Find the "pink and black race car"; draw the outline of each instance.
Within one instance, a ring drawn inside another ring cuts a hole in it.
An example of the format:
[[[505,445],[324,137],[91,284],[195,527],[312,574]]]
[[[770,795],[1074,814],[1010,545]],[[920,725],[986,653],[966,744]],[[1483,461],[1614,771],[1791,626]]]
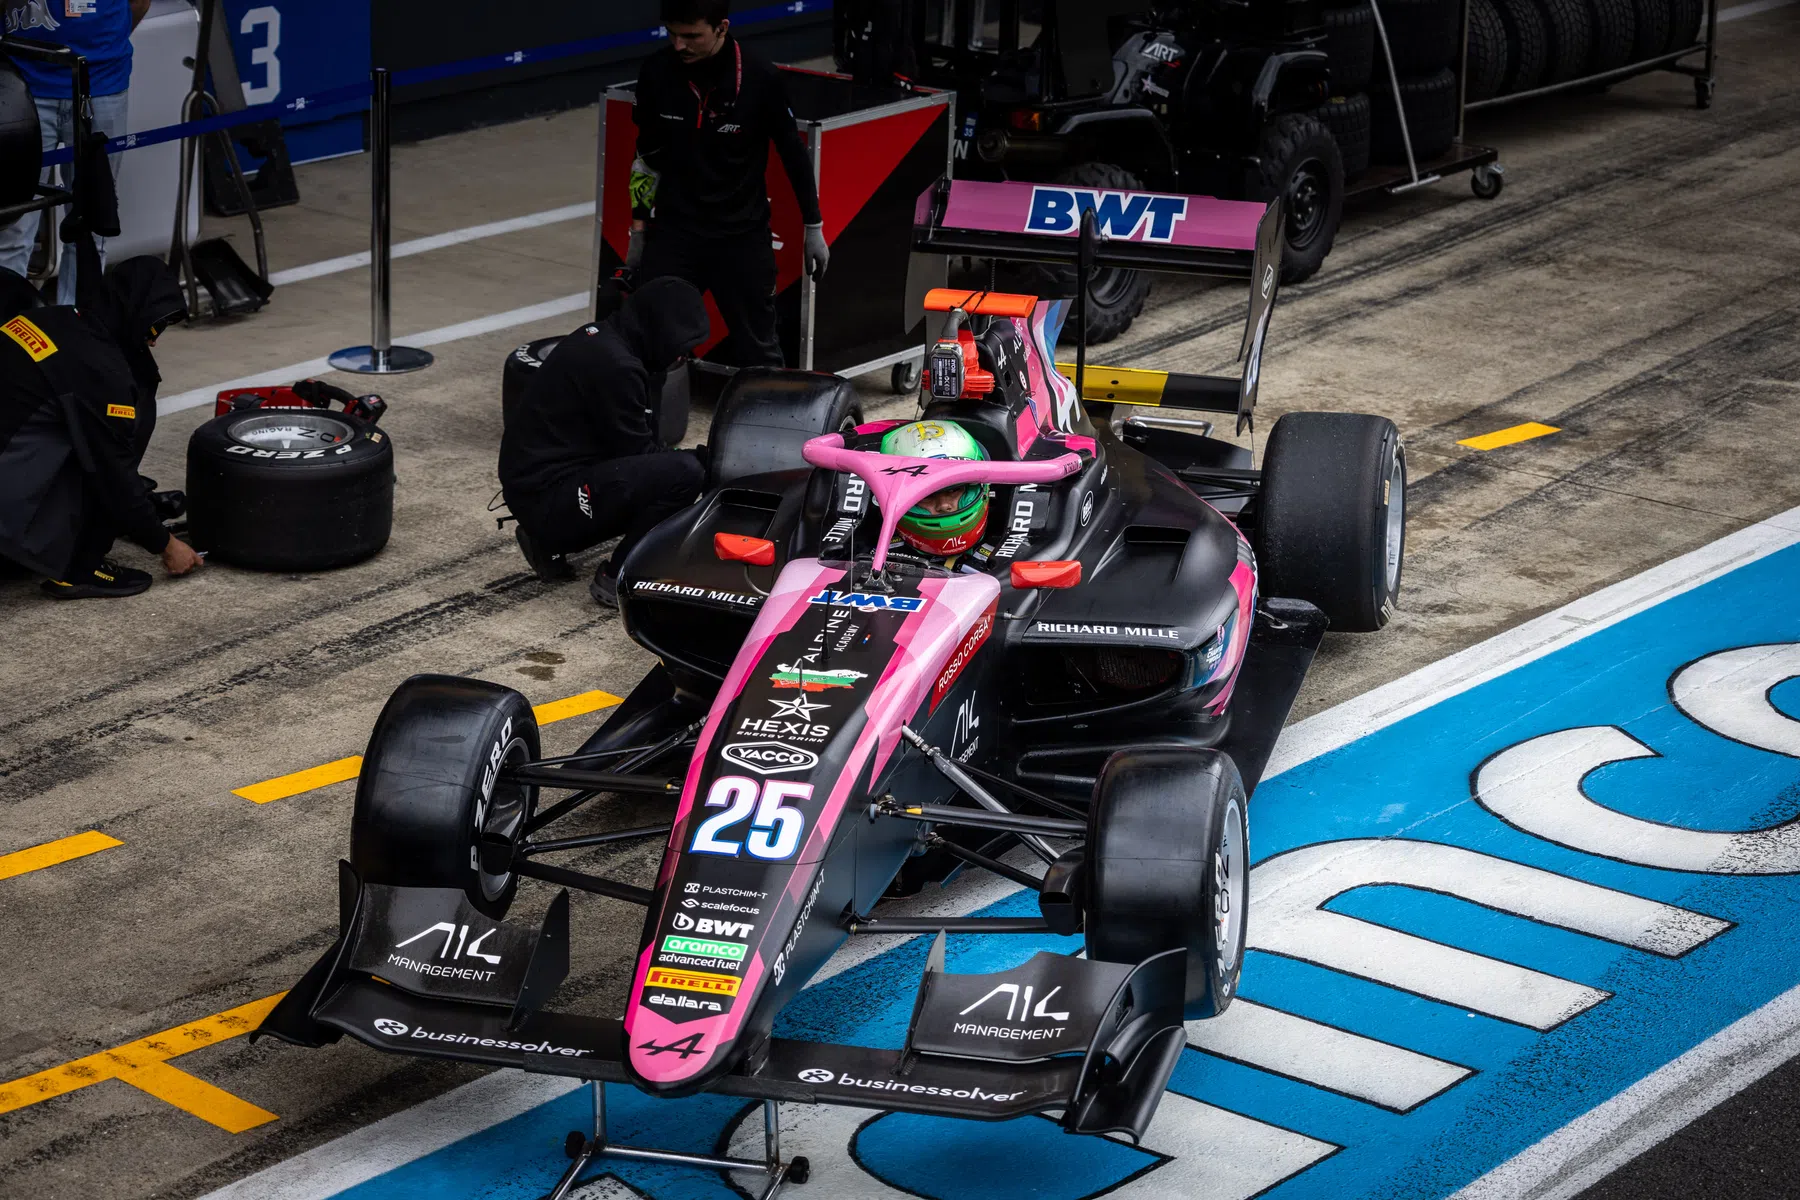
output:
[[[896,457],[879,449],[891,422],[863,423],[846,380],[804,372],[743,372],[732,381],[713,426],[713,487],[641,542],[620,576],[624,626],[660,662],[574,756],[542,759],[531,705],[514,690],[474,679],[419,675],[401,684],[379,718],[364,759],[340,892],[341,936],[258,1031],[307,1046],[351,1036],[381,1050],[517,1067],[595,1080],[597,1130],[570,1135],[563,1196],[604,1153],[767,1171],[766,1196],[805,1177],[805,1159],[782,1160],[775,1137],[778,1101],[853,1104],[986,1120],[1054,1110],[1070,1132],[1142,1135],[1185,1043],[1183,1021],[1216,1016],[1234,997],[1245,943],[1248,801],[1325,627],[1374,631],[1393,612],[1404,530],[1404,458],[1393,423],[1370,415],[1289,413],[1273,425],[1262,467],[1200,419],[1114,418],[1113,404],[1176,404],[1250,420],[1279,260],[1280,210],[1193,197],[1092,194],[1044,200],[1033,185],[957,183],[921,198],[916,245],[931,252],[1202,272],[1252,282],[1242,377],[1163,376],[1077,365],[1072,383],[1051,356],[1069,301],[940,289],[925,306],[947,314],[920,399],[921,418],[958,424],[982,446],[982,460]],[[800,1042],[774,1036],[777,1014],[850,936],[937,933],[903,1047],[885,1049]],[[682,1155],[606,1143],[602,1080],[673,1098],[705,1091],[763,1099],[771,1137],[765,1161]],[[568,969],[569,888],[646,908],[626,1009],[617,1020],[547,1010]],[[883,902],[972,866],[1037,891],[1037,917],[913,918],[884,914]],[[992,490],[982,542],[949,562],[912,553],[894,540],[900,516],[943,488],[975,482]],[[1041,954],[999,975],[946,974],[943,935],[1079,934],[1085,956]],[[633,838],[667,839],[652,887],[551,864],[552,855]],[[551,838],[548,826],[589,803],[629,794],[667,798],[670,819],[651,827]],[[562,887],[535,925],[507,920],[523,877]]]

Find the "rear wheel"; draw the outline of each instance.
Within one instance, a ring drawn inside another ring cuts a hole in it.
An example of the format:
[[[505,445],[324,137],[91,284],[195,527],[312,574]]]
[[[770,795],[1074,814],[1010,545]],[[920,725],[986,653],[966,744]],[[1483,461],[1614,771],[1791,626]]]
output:
[[[1405,534],[1405,460],[1397,429],[1387,418],[1358,414],[1300,412],[1283,415],[1271,430],[1263,463],[1258,509],[1256,546],[1261,594],[1307,600],[1323,611],[1336,631],[1369,632],[1384,627],[1397,605]]]
[[[494,874],[482,869],[479,844],[483,835],[516,843],[535,809],[536,788],[502,781],[501,773],[539,758],[538,726],[530,704],[518,692],[486,681],[442,675],[417,675],[405,681],[390,698],[377,721],[362,763],[352,820],[351,864],[364,883],[462,889],[476,909],[497,919],[506,913],[518,881],[513,872]]]
[[[1219,750],[1172,748],[1122,751],[1109,758],[1096,782],[1087,843],[1086,948],[1091,960],[1135,964],[1174,947],[1187,950],[1186,1018],[1201,1019],[1222,1013],[1235,993],[1245,948],[1248,891],[1247,798],[1234,762]]]
[[[807,468],[801,449],[808,439],[834,432],[846,432],[862,422],[862,411],[851,383],[837,375],[772,368],[754,368],[737,371],[721,394],[708,442],[711,448],[708,487],[714,487],[751,475]]]
[[[1315,117],[1291,114],[1278,117],[1266,127],[1259,151],[1261,170],[1256,199],[1267,200],[1279,197],[1283,200],[1286,226],[1282,273],[1283,282],[1296,283],[1311,277],[1319,269],[1332,246],[1341,220],[1345,172],[1342,154],[1331,132]]]
[[[1079,340],[1090,346],[1112,341],[1125,332],[1145,306],[1150,282],[1142,272],[1118,268],[1100,268],[1090,272],[1087,299],[1087,328],[1082,328],[1079,304],[1071,304],[1063,329],[1063,339],[1072,342]],[[1054,182],[1071,186],[1116,191],[1141,191],[1144,185],[1134,174],[1114,164],[1086,161],[1059,174]],[[1076,293],[1076,273],[1073,268],[1060,266],[1027,267],[1021,290],[1049,296],[1075,297]]]

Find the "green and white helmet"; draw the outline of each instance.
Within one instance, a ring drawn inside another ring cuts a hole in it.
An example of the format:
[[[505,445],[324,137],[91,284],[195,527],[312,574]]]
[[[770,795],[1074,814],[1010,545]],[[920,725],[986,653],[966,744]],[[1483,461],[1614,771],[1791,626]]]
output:
[[[925,501],[907,511],[899,520],[897,530],[902,539],[916,549],[934,556],[948,557],[959,554],[976,544],[985,529],[989,500],[989,486],[984,483],[959,484],[927,497]],[[882,438],[881,453],[929,459],[987,460],[988,456],[980,444],[961,426],[951,421],[916,421],[893,429]]]

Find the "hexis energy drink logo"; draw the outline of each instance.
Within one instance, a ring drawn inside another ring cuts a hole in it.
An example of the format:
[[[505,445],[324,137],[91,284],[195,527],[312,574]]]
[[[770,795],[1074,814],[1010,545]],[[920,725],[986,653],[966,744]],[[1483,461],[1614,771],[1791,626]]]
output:
[[[1039,185],[1034,187],[1024,232],[1040,234],[1073,235],[1079,232],[1082,214],[1094,211],[1099,234],[1112,239],[1164,243],[1172,241],[1176,224],[1187,216],[1188,197],[1182,196]]]

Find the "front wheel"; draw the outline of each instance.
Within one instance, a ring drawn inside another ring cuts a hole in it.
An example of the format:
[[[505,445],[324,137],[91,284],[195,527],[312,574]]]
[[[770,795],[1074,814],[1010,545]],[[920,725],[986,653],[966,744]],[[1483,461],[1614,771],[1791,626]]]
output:
[[[1263,462],[1258,502],[1256,549],[1261,594],[1305,600],[1321,608],[1335,630],[1366,633],[1384,627],[1397,605],[1405,534],[1405,457],[1396,426],[1385,418],[1361,414],[1296,412],[1283,415],[1271,430]]]
[[[482,868],[479,844],[483,836],[518,843],[535,809],[536,788],[502,780],[503,773],[539,758],[539,731],[531,705],[518,692],[486,681],[442,675],[416,675],[396,689],[378,719],[362,763],[352,821],[350,863],[364,883],[462,889],[476,909],[497,919],[506,913],[518,884],[515,873],[492,874]]]
[[[1090,814],[1087,848],[1086,950],[1091,960],[1134,964],[1175,947],[1187,951],[1186,1019],[1205,1019],[1223,1012],[1235,993],[1245,950],[1248,891],[1247,797],[1231,757],[1212,749],[1170,748],[1120,751],[1107,760],[1096,783]]]

